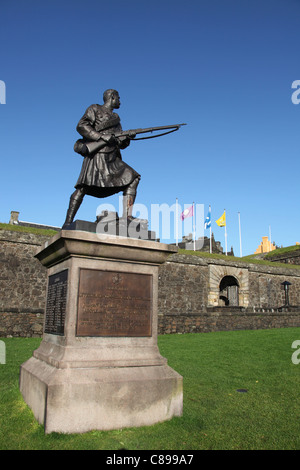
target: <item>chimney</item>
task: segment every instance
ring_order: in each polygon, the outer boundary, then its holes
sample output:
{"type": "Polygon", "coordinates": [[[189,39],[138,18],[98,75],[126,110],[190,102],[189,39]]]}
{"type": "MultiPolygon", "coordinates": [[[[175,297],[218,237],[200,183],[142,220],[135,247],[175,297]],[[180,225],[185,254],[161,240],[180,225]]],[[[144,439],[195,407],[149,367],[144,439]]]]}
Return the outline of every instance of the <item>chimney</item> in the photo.
{"type": "Polygon", "coordinates": [[[19,212],[15,211],[11,211],[11,215],[9,224],[15,224],[15,225],[19,223],[18,219],[19,215],[19,212]]]}

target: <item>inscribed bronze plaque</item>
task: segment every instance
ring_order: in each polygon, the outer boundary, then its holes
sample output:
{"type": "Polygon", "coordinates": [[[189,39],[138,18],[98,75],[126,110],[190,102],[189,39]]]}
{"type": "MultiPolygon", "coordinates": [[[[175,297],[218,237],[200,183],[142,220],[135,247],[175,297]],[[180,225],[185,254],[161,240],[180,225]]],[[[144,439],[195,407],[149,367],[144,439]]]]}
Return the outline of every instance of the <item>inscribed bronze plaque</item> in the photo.
{"type": "Polygon", "coordinates": [[[126,273],[122,272],[86,269],[80,269],[79,291],[78,296],[77,329],[77,336],[100,336],[123,337],[128,336],[132,337],[151,336],[152,306],[152,276],[147,274],[126,273]]]}
{"type": "Polygon", "coordinates": [[[64,327],[66,307],[67,293],[68,269],[61,272],[50,276],[49,275],[46,307],[45,322],[45,326],[44,330],[46,334],[47,333],[58,335],[64,335],[64,327]]]}

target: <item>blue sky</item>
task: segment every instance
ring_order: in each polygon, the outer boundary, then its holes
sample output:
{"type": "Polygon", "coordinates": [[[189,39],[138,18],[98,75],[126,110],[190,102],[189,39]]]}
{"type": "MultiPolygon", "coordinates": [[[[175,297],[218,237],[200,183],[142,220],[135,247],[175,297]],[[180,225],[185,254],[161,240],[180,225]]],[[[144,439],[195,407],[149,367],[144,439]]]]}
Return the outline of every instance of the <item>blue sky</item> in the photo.
{"type": "MultiPolygon", "coordinates": [[[[187,126],[172,134],[161,138],[132,143],[123,153],[123,159],[142,175],[136,202],[146,205],[150,209],[151,204],[174,204],[177,197],[180,205],[203,204],[205,216],[211,204],[214,236],[224,245],[224,230],[214,223],[226,208],[227,222],[228,250],[232,245],[237,256],[240,252],[239,242],[238,211],[241,217],[243,255],[253,253],[264,236],[268,236],[270,226],[273,241],[278,245],[288,246],[300,241],[299,192],[299,158],[300,106],[292,103],[292,82],[299,79],[300,0],[184,0],[121,1],[33,0],[0,2],[1,18],[1,56],[0,79],[6,83],[6,104],[0,104],[1,184],[0,222],[9,222],[11,209],[19,211],[21,220],[58,226],[63,224],[69,200],[80,171],[82,160],[72,149],[77,137],[76,124],[91,103],[102,103],[103,90],[116,87],[121,97],[120,115],[123,129],[145,127],[185,122],[187,126]]],[[[94,221],[98,205],[105,202],[118,206],[118,196],[102,200],[86,196],[76,218],[94,221]]]]}

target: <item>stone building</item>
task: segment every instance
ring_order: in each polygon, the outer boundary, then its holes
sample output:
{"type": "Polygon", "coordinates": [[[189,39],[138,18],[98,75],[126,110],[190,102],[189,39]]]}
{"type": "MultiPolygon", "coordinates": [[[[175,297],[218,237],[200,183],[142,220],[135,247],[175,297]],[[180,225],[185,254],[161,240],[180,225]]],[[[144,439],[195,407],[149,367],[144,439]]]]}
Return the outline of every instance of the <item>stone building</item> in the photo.
{"type": "Polygon", "coordinates": [[[267,236],[263,236],[265,237],[262,237],[262,241],[256,250],[254,254],[258,254],[267,253],[276,249],[276,248],[275,244],[270,241],[269,240],[267,236]]]}
{"type": "MultiPolygon", "coordinates": [[[[178,247],[184,249],[188,250],[192,250],[206,252],[210,252],[214,254],[225,254],[223,251],[223,247],[221,246],[221,242],[215,240],[213,232],[210,239],[208,236],[200,237],[194,242],[193,238],[193,234],[190,233],[189,235],[183,237],[181,242],[178,243],[178,247]]],[[[226,253],[227,255],[234,256],[233,247],[231,247],[231,251],[226,253]]]]}
{"type": "Polygon", "coordinates": [[[12,225],[23,227],[28,227],[42,229],[59,231],[61,228],[59,227],[33,223],[19,220],[19,214],[21,214],[17,211],[11,211],[11,214],[9,224],[12,225]]]}

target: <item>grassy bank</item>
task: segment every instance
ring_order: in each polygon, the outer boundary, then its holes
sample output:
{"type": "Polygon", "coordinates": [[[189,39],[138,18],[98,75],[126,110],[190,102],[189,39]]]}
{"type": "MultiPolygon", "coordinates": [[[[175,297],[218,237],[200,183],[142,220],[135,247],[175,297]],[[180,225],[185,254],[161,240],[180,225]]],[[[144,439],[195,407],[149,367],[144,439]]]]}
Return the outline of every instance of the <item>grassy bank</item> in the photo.
{"type": "Polygon", "coordinates": [[[49,229],[44,229],[40,228],[30,227],[19,225],[0,223],[0,230],[6,230],[25,233],[31,233],[36,235],[47,236],[51,237],[59,233],[55,230],[49,229]]]}
{"type": "MultiPolygon", "coordinates": [[[[276,262],[272,262],[271,259],[259,259],[252,255],[245,256],[243,257],[227,256],[223,254],[219,254],[199,251],[187,250],[183,249],[179,249],[178,252],[179,254],[183,254],[201,257],[204,258],[209,258],[226,261],[227,262],[243,263],[250,264],[248,263],[276,267],[287,268],[287,265],[284,263],[276,262]]],[[[288,268],[299,270],[300,266],[298,265],[288,264],[288,268]]]]}
{"type": "Polygon", "coordinates": [[[291,253],[299,250],[300,249],[300,245],[292,245],[294,246],[282,247],[284,248],[279,248],[273,251],[266,254],[265,257],[268,261],[269,258],[270,260],[274,257],[278,256],[279,255],[291,253]]]}
{"type": "Polygon", "coordinates": [[[300,328],[225,332],[199,334],[167,335],[159,337],[159,347],[162,355],[167,357],[169,365],[184,377],[184,416],[154,426],[102,432],[94,431],[80,435],[44,434],[43,427],[36,422],[31,412],[21,397],[18,384],[20,364],[29,358],[40,343],[40,339],[11,338],[2,340],[6,343],[6,364],[0,365],[0,449],[92,449],[115,450],[121,449],[144,450],[248,449],[300,449],[299,427],[300,411],[299,399],[300,365],[293,364],[291,358],[294,351],[291,346],[295,340],[300,340],[300,328]],[[245,393],[237,392],[245,388],[245,393]]]}

